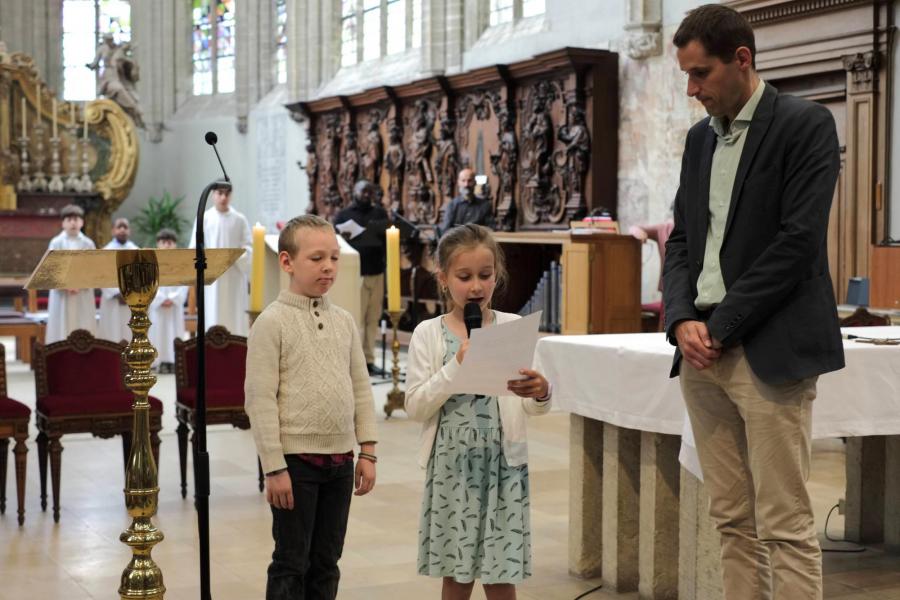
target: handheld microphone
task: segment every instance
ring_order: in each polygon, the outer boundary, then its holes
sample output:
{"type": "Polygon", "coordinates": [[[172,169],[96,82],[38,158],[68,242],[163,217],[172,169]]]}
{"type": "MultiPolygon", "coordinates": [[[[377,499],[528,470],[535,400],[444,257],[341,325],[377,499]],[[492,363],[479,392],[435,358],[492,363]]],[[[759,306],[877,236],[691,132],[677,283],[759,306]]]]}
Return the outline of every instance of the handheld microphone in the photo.
{"type": "Polygon", "coordinates": [[[230,180],[225,169],[218,152],[216,146],[217,141],[218,141],[216,133],[209,131],[205,135],[205,140],[207,144],[212,146],[216,155],[218,161],[223,172],[225,182],[230,182],[230,180]]]}
{"type": "Polygon", "coordinates": [[[471,337],[471,330],[482,327],[482,311],[478,302],[468,302],[464,308],[464,320],[467,333],[467,337],[471,337]]]}

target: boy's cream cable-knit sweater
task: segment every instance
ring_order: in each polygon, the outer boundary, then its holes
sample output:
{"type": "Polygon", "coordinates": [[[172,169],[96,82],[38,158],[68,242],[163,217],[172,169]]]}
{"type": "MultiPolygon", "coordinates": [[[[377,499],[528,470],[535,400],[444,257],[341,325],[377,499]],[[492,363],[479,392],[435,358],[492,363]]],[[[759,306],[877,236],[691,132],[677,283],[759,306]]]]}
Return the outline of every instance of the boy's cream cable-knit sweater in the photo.
{"type": "Polygon", "coordinates": [[[286,467],[284,454],[307,453],[334,454],[348,452],[358,443],[377,441],[373,399],[371,386],[356,324],[349,312],[332,304],[325,298],[308,298],[285,290],[257,318],[249,334],[245,384],[245,407],[263,469],[267,473],[286,467]]]}

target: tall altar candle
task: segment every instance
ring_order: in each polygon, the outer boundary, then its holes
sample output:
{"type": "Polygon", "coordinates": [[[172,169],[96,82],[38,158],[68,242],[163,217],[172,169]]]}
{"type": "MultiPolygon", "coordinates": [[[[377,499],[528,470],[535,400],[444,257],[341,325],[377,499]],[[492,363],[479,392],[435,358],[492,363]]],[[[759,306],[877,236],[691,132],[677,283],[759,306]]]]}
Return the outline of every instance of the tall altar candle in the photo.
{"type": "Polygon", "coordinates": [[[256,222],[252,230],[252,267],[250,301],[250,311],[259,312],[263,309],[264,266],[265,246],[265,227],[256,222]]]}
{"type": "Polygon", "coordinates": [[[82,105],[82,115],[84,120],[83,135],[83,139],[86,140],[88,139],[88,125],[86,109],[86,101],[82,105]]]}
{"type": "Polygon", "coordinates": [[[23,96],[22,101],[22,137],[25,138],[27,137],[27,101],[23,96]]]}
{"type": "Polygon", "coordinates": [[[76,119],[77,105],[71,102],[69,103],[70,113],[70,126],[74,128],[76,125],[76,119]]]}
{"type": "Polygon", "coordinates": [[[41,105],[41,88],[39,80],[36,84],[36,110],[38,122],[40,121],[41,105]]]}
{"type": "Polygon", "coordinates": [[[399,231],[395,226],[391,226],[386,232],[387,285],[388,307],[388,312],[398,312],[401,310],[400,299],[400,262],[399,241],[400,241],[399,231]]]}
{"type": "Polygon", "coordinates": [[[57,119],[57,102],[56,98],[52,98],[52,138],[58,138],[57,119]]]}

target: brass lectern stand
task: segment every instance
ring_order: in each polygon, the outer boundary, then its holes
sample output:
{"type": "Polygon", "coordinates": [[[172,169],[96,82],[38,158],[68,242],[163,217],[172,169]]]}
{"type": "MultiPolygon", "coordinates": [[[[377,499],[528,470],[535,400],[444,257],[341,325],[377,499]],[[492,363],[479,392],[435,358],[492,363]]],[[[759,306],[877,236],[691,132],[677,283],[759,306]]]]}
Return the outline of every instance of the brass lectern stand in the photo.
{"type": "MultiPolygon", "coordinates": [[[[152,548],[165,537],[150,521],[157,511],[159,487],[157,469],[151,450],[149,428],[149,402],[147,396],[157,379],[149,369],[158,354],[146,336],[151,324],[147,312],[159,286],[193,285],[195,274],[193,263],[194,249],[148,250],[52,250],[47,252],[25,286],[29,289],[73,289],[118,287],[131,312],[129,324],[133,336],[123,355],[129,369],[124,378],[124,384],[134,393],[132,445],[127,465],[124,491],[126,508],[133,520],[131,526],[120,535],[120,541],[132,548],[132,559],[122,574],[119,594],[122,599],[163,599],[165,591],[162,573],[151,557],[152,548]]],[[[206,249],[207,267],[204,280],[207,285],[214,281],[244,253],[243,249],[206,249]]]]}

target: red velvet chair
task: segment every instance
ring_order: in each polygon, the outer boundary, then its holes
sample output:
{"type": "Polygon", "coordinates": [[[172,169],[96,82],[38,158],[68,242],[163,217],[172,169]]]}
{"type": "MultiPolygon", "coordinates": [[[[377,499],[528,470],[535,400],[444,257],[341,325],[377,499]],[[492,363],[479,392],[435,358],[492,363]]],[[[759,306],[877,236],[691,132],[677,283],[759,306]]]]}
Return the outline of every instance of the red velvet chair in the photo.
{"type": "MultiPolygon", "coordinates": [[[[229,424],[236,428],[245,430],[250,428],[249,418],[244,410],[244,381],[246,365],[247,337],[231,335],[225,327],[213,326],[207,332],[205,338],[207,425],[229,424]]],[[[186,468],[187,463],[188,431],[195,428],[198,372],[197,367],[197,338],[186,340],[176,339],[174,343],[177,399],[176,403],[177,431],[179,447],[181,486],[182,498],[187,496],[186,468]]],[[[264,488],[262,469],[258,460],[258,486],[261,493],[264,488]]],[[[192,447],[195,442],[193,433],[190,437],[192,447]]]]}
{"type": "Polygon", "coordinates": [[[13,438],[15,442],[14,452],[15,460],[16,486],[18,506],[18,525],[23,525],[25,512],[24,508],[27,450],[25,442],[28,436],[28,428],[31,411],[27,406],[7,396],[5,360],[5,347],[0,343],[0,515],[5,514],[6,502],[6,481],[9,438],[13,438]]]}
{"type": "MultiPolygon", "coordinates": [[[[60,471],[62,447],[60,437],[67,433],[90,433],[96,437],[107,438],[121,434],[125,465],[130,454],[133,417],[133,393],[124,386],[123,377],[126,367],[122,358],[123,344],[95,338],[87,330],[75,330],[67,339],[47,345],[36,344],[34,362],[37,400],[36,407],[36,422],[39,433],[37,439],[41,489],[41,508],[46,511],[46,470],[48,453],[51,465],[54,521],[59,522],[60,471]]],[[[162,407],[158,399],[150,396],[150,426],[152,450],[158,466],[162,407]]]]}

